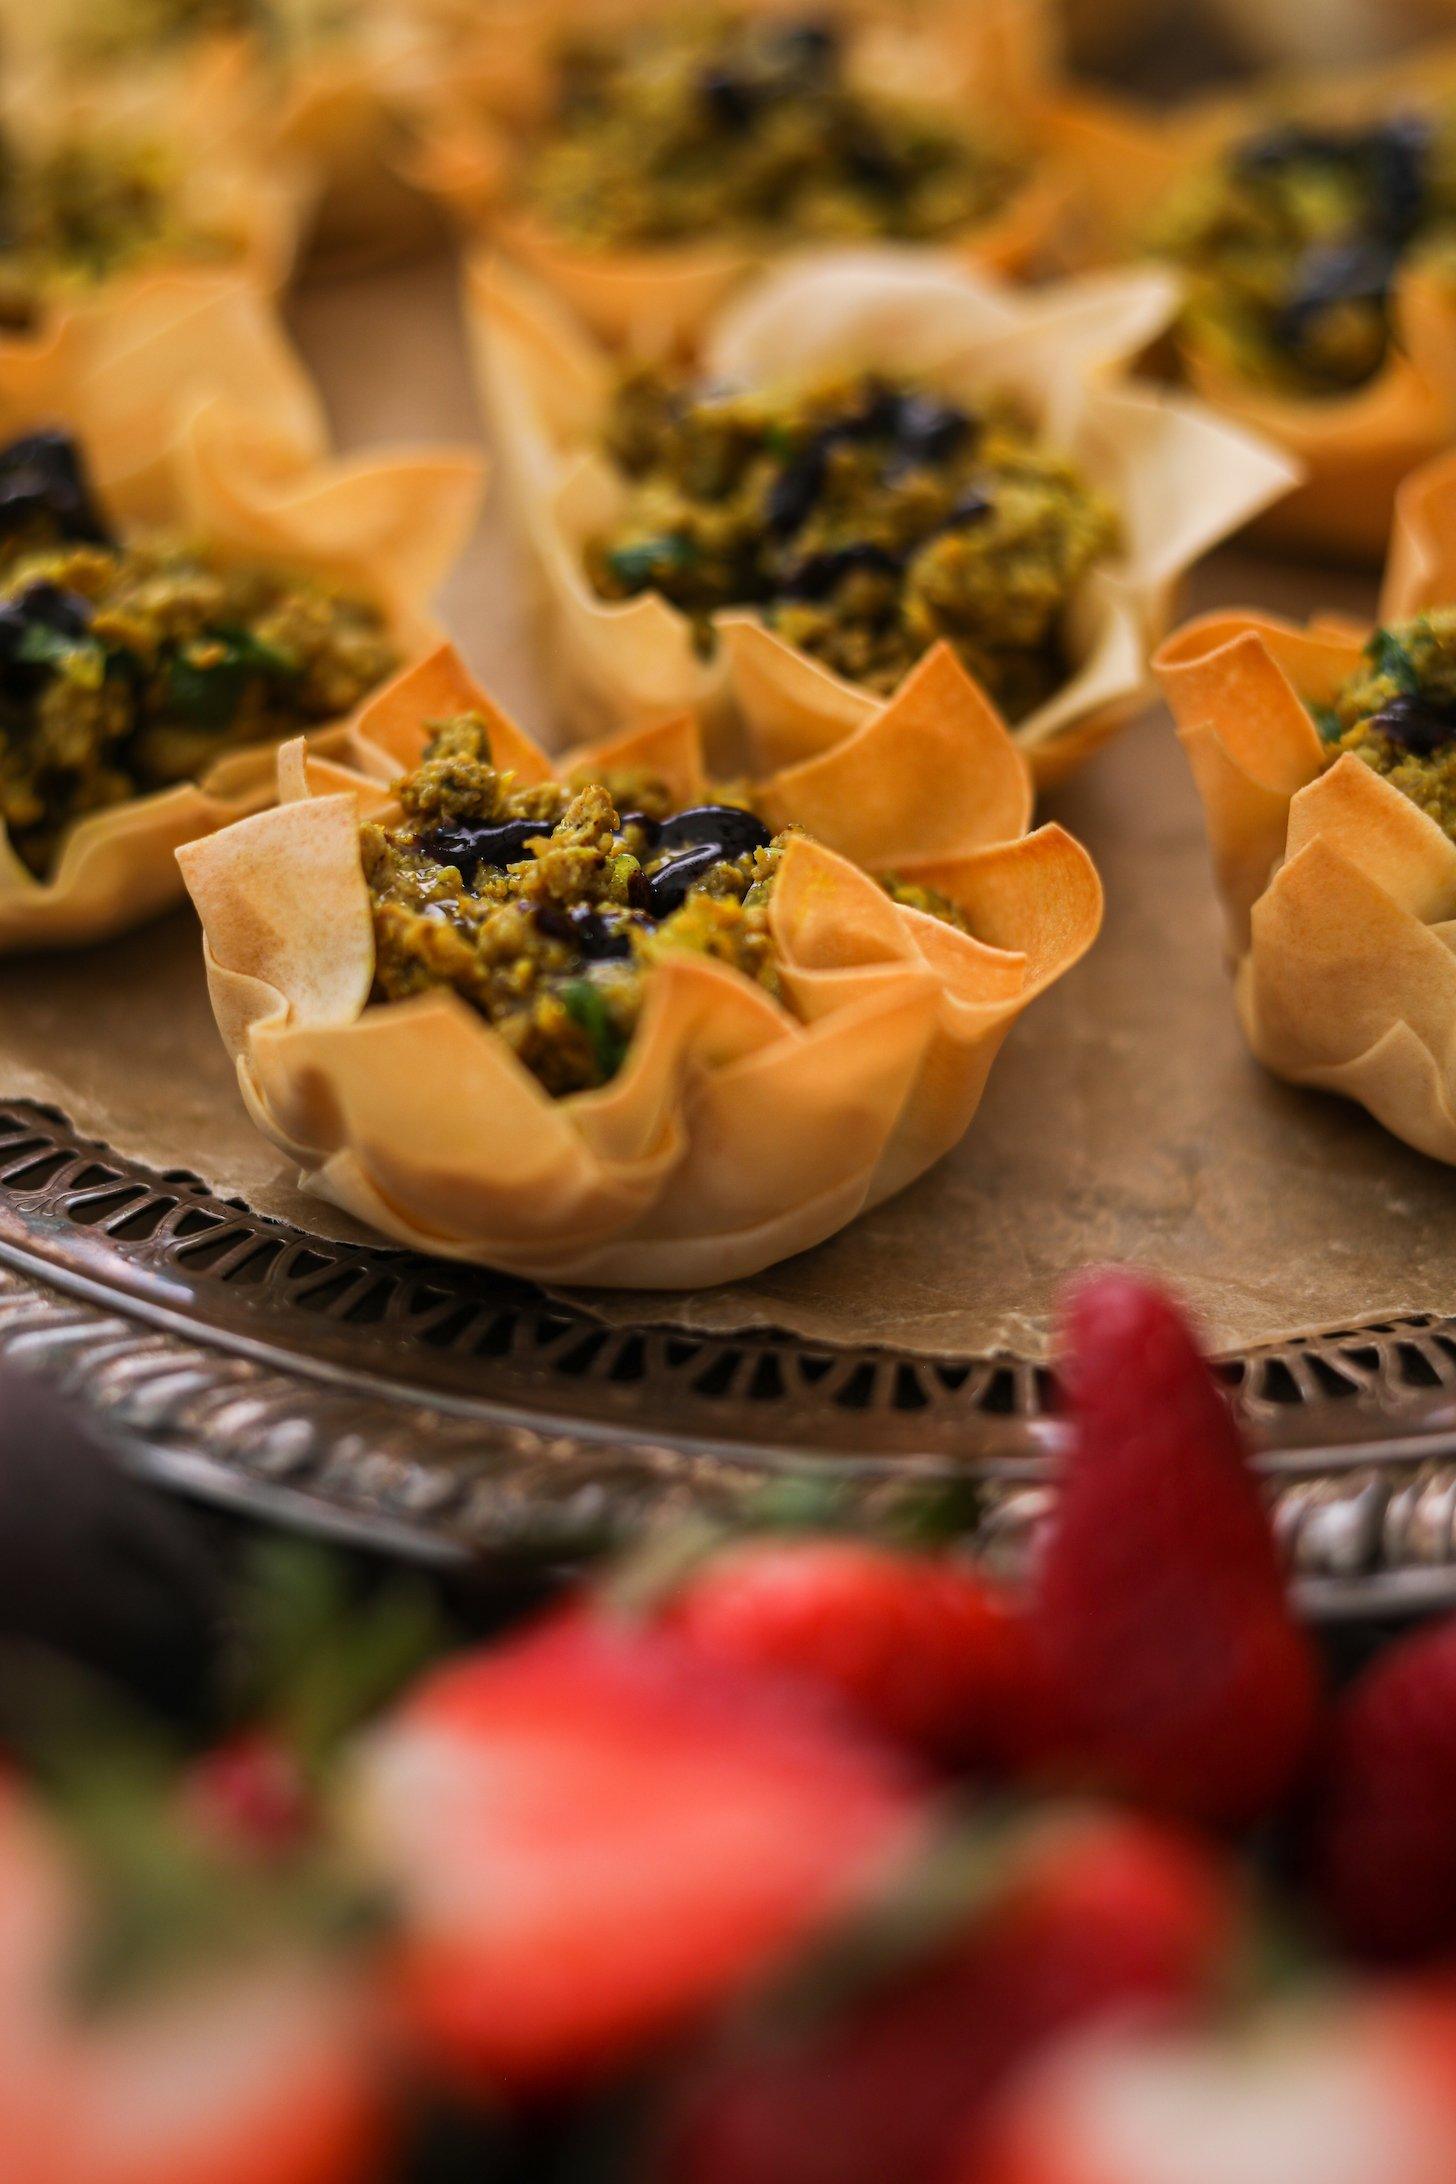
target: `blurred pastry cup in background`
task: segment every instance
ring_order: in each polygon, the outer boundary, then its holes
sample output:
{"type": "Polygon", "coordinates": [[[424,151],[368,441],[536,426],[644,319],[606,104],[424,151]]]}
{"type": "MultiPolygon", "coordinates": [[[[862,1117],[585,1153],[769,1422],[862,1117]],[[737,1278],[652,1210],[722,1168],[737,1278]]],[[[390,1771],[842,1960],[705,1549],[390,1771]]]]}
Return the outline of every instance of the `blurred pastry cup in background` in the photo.
{"type": "Polygon", "coordinates": [[[252,159],[267,191],[283,176],[314,253],[376,258],[429,237],[439,221],[399,174],[403,113],[427,101],[449,63],[445,43],[413,0],[251,0],[246,8],[212,10],[161,0],[50,0],[41,8],[0,0],[0,22],[17,103],[47,119],[84,101],[106,128],[145,114],[184,128],[205,145],[252,159]]]}
{"type": "Polygon", "coordinates": [[[368,703],[328,757],[295,743],[280,753],[277,807],[186,848],[179,859],[203,923],[213,1005],[253,1120],[303,1170],[307,1187],[411,1247],[540,1279],[644,1287],[693,1288],[747,1275],[820,1241],[924,1171],[959,1139],[974,1115],[995,1052],[1018,1013],[1087,949],[1101,923],[1101,890],[1089,857],[1057,826],[1026,834],[1033,792],[1025,762],[946,648],[937,650],[892,701],[833,747],[717,802],[691,721],[623,733],[555,767],[441,652],[368,703]],[[508,993],[491,981],[505,956],[513,967],[508,993]],[[624,809],[628,787],[661,816],[624,809]]]}
{"type": "Polygon", "coordinates": [[[224,271],[248,280],[260,294],[276,293],[291,273],[310,198],[310,177],[263,126],[255,87],[235,45],[211,45],[163,72],[127,66],[105,76],[51,64],[14,65],[0,81],[0,361],[13,349],[46,344],[74,314],[94,317],[125,301],[136,283],[165,272],[224,271]]]}
{"type": "Polygon", "coordinates": [[[888,7],[747,0],[719,11],[665,11],[648,0],[588,8],[569,0],[559,6],[498,6],[477,12],[443,97],[422,101],[409,173],[475,237],[503,250],[562,298],[606,342],[654,357],[690,346],[729,294],[787,249],[842,242],[934,243],[969,265],[1008,276],[1046,269],[1066,208],[1066,184],[1038,155],[1035,128],[1051,72],[1048,12],[1040,0],[985,0],[970,9],[942,0],[888,7]],[[594,60],[568,58],[584,38],[594,60]]]}
{"type": "Polygon", "coordinates": [[[1080,762],[1146,700],[1149,651],[1169,625],[1180,577],[1203,554],[1288,490],[1298,474],[1290,459],[1196,400],[1125,380],[1120,369],[1167,326],[1178,291],[1150,268],[1018,292],[965,273],[933,253],[826,252],[790,262],[735,299],[709,326],[691,374],[629,373],[552,298],[497,262],[477,261],[468,278],[468,320],[485,408],[538,590],[561,713],[577,735],[696,709],[709,723],[715,759],[759,773],[809,757],[863,724],[929,643],[946,636],[1013,717],[1015,737],[1044,781],[1080,762]]]}
{"type": "Polygon", "coordinates": [[[480,460],[468,450],[392,450],[344,459],[331,455],[315,392],[267,306],[236,281],[179,277],[146,284],[89,339],[70,338],[53,379],[0,390],[0,952],[88,943],[129,929],[180,898],[176,846],[265,803],[274,791],[274,745],[303,726],[323,732],[369,688],[440,641],[427,605],[472,528],[480,497],[480,460]]]}
{"type": "Polygon", "coordinates": [[[1359,1101],[1392,1133],[1434,1158],[1456,1162],[1456,457],[1448,454],[1415,473],[1401,489],[1376,632],[1329,619],[1299,626],[1254,612],[1221,612],[1192,623],[1168,642],[1155,663],[1202,798],[1214,869],[1226,914],[1238,1012],[1253,1054],[1278,1076],[1359,1101]]]}
{"type": "Polygon", "coordinates": [[[440,96],[453,77],[455,57],[429,23],[427,8],[402,0],[340,6],[340,0],[291,0],[285,12],[289,34],[276,44],[262,82],[278,91],[273,133],[283,155],[304,162],[315,184],[311,250],[333,263],[366,264],[436,238],[440,216],[401,170],[409,139],[405,119],[440,96]]]}
{"type": "Polygon", "coordinates": [[[1375,561],[1383,548],[1400,480],[1456,436],[1456,91],[1456,48],[1447,45],[1399,64],[1286,84],[1257,96],[1209,101],[1161,117],[1095,94],[1071,93],[1054,106],[1046,131],[1077,185],[1079,231],[1070,246],[1081,262],[1159,259],[1180,271],[1188,293],[1165,361],[1213,406],[1286,449],[1304,467],[1305,483],[1261,520],[1260,535],[1274,544],[1330,559],[1375,561]]]}
{"type": "Polygon", "coordinates": [[[1416,35],[1449,31],[1456,21],[1452,0],[1325,0],[1316,8],[1304,0],[1210,0],[1210,13],[1251,59],[1270,66],[1328,67],[1331,62],[1369,62],[1396,52],[1416,35]]]}

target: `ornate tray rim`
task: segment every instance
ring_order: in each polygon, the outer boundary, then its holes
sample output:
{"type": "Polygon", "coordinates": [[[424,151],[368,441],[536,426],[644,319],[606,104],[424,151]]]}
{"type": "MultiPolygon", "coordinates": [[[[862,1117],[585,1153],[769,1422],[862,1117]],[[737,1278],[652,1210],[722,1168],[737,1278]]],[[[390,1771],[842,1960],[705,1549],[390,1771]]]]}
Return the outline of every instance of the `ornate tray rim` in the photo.
{"type": "MultiPolygon", "coordinates": [[[[564,1559],[679,1507],[723,1506],[770,1477],[831,1471],[847,1497],[872,1510],[930,1482],[973,1481],[968,1527],[988,1557],[1015,1564],[1044,1505],[1056,1427],[1050,1374],[1018,1358],[934,1358],[806,1344],[779,1332],[700,1339],[649,1325],[615,1328],[522,1284],[373,1245],[340,1244],[269,1220],[179,1174],[157,1175],[79,1136],[49,1110],[0,1103],[0,1353],[54,1375],[86,1402],[132,1466],[173,1488],[389,1553],[443,1562],[479,1555],[564,1559]]],[[[1275,1513],[1307,1612],[1318,1617],[1398,1616],[1456,1604],[1456,1318],[1382,1323],[1311,1336],[1225,1361],[1233,1400],[1257,1439],[1275,1513]]]]}

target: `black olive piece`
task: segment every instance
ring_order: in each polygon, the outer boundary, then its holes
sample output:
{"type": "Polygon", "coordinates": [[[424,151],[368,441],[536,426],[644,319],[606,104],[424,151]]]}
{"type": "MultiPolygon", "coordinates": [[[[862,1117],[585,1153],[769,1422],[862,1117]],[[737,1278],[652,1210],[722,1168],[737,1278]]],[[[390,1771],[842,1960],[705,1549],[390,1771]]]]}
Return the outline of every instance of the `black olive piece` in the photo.
{"type": "Polygon", "coordinates": [[[895,439],[900,435],[905,406],[916,398],[872,379],[867,385],[860,406],[826,427],[822,437],[827,446],[845,440],[884,438],[895,439]]]}
{"type": "Polygon", "coordinates": [[[1279,124],[1245,139],[1233,148],[1231,162],[1236,171],[1257,174],[1307,160],[1336,159],[1342,156],[1342,140],[1329,134],[1291,124],[1279,124]]]}
{"type": "Polygon", "coordinates": [[[570,945],[574,936],[570,917],[566,909],[556,903],[537,904],[533,912],[534,922],[538,930],[547,937],[570,945]]]}
{"type": "Polygon", "coordinates": [[[1416,692],[1396,694],[1368,723],[1368,728],[1415,756],[1429,756],[1456,739],[1456,702],[1432,698],[1416,692]]]}
{"type": "Polygon", "coordinates": [[[598,911],[587,905],[576,905],[568,909],[555,903],[537,906],[534,916],[538,929],[550,937],[572,946],[589,962],[626,957],[631,953],[630,919],[598,911]]]}
{"type": "Polygon", "coordinates": [[[577,945],[585,960],[596,961],[624,958],[631,954],[630,923],[625,919],[606,915],[583,906],[571,912],[571,921],[577,945]]]}
{"type": "Polygon", "coordinates": [[[661,920],[680,908],[690,888],[705,877],[723,858],[723,851],[715,841],[686,852],[664,866],[649,879],[649,909],[651,917],[661,920]]]}
{"type": "Polygon", "coordinates": [[[89,600],[50,581],[42,580],[31,584],[17,596],[14,605],[26,622],[39,624],[64,636],[84,637],[91,627],[92,606],[89,600]]]}
{"type": "Polygon", "coordinates": [[[78,445],[67,432],[52,429],[21,436],[0,449],[0,535],[12,534],[39,518],[48,518],[63,539],[105,545],[114,544],[114,535],[99,511],[78,445]]]}
{"type": "Polygon", "coordinates": [[[671,851],[704,845],[714,847],[719,857],[732,860],[769,844],[772,838],[770,831],[754,813],[737,806],[709,804],[685,809],[662,822],[657,845],[660,851],[671,851]]]}
{"type": "Polygon", "coordinates": [[[733,133],[742,133],[750,127],[764,106],[764,87],[739,71],[725,65],[715,65],[704,69],[698,81],[698,93],[704,107],[715,124],[733,133]]]}
{"type": "Polygon", "coordinates": [[[904,163],[874,128],[862,125],[852,127],[843,146],[843,154],[848,171],[853,180],[870,190],[892,195],[903,189],[907,178],[904,163]]]}
{"type": "Polygon", "coordinates": [[[1394,117],[1370,133],[1366,146],[1372,226],[1390,241],[1407,242],[1424,217],[1428,201],[1433,129],[1428,116],[1405,114],[1394,117]]]}
{"type": "Polygon", "coordinates": [[[511,820],[500,822],[439,827],[420,837],[419,847],[437,864],[455,866],[468,884],[481,866],[497,869],[526,858],[528,842],[551,834],[551,824],[536,820],[511,820]]]}
{"type": "Polygon", "coordinates": [[[791,536],[801,528],[813,512],[823,490],[826,472],[826,448],[821,440],[816,440],[786,465],[770,487],[765,508],[765,523],[771,535],[782,538],[791,536]]]}
{"type": "Polygon", "coordinates": [[[1350,302],[1380,304],[1385,301],[1395,274],[1395,256],[1387,244],[1358,239],[1312,249],[1302,260],[1293,291],[1276,318],[1276,335],[1286,346],[1297,347],[1308,337],[1312,322],[1332,306],[1350,302]]]}
{"type": "Polygon", "coordinates": [[[841,44],[837,27],[829,21],[811,20],[784,26],[774,36],[774,49],[796,73],[824,77],[838,60],[841,44]]]}
{"type": "Polygon", "coordinates": [[[894,432],[897,447],[918,460],[930,463],[945,462],[961,450],[971,430],[971,420],[964,411],[924,394],[910,393],[900,399],[894,432]]]}
{"type": "Polygon", "coordinates": [[[14,599],[0,605],[0,695],[20,704],[32,700],[45,686],[54,668],[34,647],[35,632],[46,631],[63,640],[82,639],[90,628],[91,605],[86,599],[44,580],[31,585],[14,599]]]}
{"type": "Polygon", "coordinates": [[[889,549],[870,542],[855,542],[842,547],[805,556],[784,571],[778,586],[782,596],[816,601],[829,597],[847,575],[863,571],[898,576],[903,566],[901,557],[889,549]]]}
{"type": "Polygon", "coordinates": [[[896,439],[906,398],[891,387],[871,381],[859,407],[823,426],[785,466],[770,488],[765,507],[765,524],[773,536],[786,537],[799,530],[812,514],[824,488],[829,453],[838,443],[877,438],[896,439]]]}
{"type": "Polygon", "coordinates": [[[650,888],[646,873],[638,866],[629,876],[627,884],[628,902],[631,909],[644,912],[650,910],[650,888]]]}
{"type": "Polygon", "coordinates": [[[975,489],[969,489],[958,498],[952,506],[943,528],[952,529],[975,524],[985,520],[994,512],[994,502],[983,493],[975,489]]]}

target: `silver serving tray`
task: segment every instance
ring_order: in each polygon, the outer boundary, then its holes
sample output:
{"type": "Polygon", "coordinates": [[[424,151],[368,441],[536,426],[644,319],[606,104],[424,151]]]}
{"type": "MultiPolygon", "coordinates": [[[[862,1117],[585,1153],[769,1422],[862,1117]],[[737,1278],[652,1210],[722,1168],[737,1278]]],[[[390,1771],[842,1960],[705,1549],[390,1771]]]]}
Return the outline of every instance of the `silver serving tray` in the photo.
{"type": "MultiPolygon", "coordinates": [[[[928,1357],[812,1345],[784,1335],[706,1339],[648,1325],[611,1328],[520,1283],[389,1249],[340,1244],[265,1219],[178,1174],[157,1175],[80,1139],[51,1114],[0,1104],[0,1353],[52,1376],[93,1411],[136,1467],[181,1489],[272,1518],[436,1562],[478,1556],[568,1558],[678,1509],[722,1508],[775,1476],[833,1475],[849,1501],[871,1511],[931,1481],[968,1482],[966,1526],[997,1562],[1015,1564],[1044,1505],[1056,1438],[1053,1383],[1044,1368],[1015,1357],[928,1357]]],[[[1320,1335],[1230,1358],[1223,1371],[1253,1437],[1306,1609],[1319,1617],[1405,1614],[1456,1602],[1456,1319],[1421,1319],[1320,1335]]]]}

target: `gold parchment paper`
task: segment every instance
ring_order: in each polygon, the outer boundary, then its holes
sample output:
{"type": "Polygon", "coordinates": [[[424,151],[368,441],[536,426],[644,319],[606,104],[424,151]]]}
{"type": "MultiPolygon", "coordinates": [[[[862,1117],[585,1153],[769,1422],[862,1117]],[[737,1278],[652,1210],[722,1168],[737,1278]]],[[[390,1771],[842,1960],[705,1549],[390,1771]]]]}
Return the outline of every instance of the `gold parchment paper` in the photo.
{"type": "MultiPolygon", "coordinates": [[[[1195,794],[1166,714],[1155,710],[1045,806],[1093,850],[1108,889],[1107,927],[1089,959],[1016,1028],[994,1074],[974,1133],[929,1177],[828,1244],[745,1284],[685,1297],[589,1294],[578,1300],[607,1317],[722,1332],[772,1324],[821,1342],[878,1343],[937,1354],[1045,1353],[1053,1301],[1064,1276],[1092,1259],[1136,1261],[1176,1282],[1224,1349],[1415,1311],[1456,1312],[1456,1173],[1405,1150],[1357,1110],[1270,1081],[1247,1056],[1234,1019],[1195,794]]],[[[264,1211],[330,1235],[363,1234],[321,1202],[304,1197],[244,1116],[208,1005],[190,911],[91,954],[0,966],[0,1097],[29,1097],[62,1109],[78,1128],[159,1169],[184,1168],[264,1211]]],[[[330,398],[341,446],[475,430],[449,268],[438,265],[310,291],[297,306],[297,330],[330,398]]],[[[444,596],[445,621],[489,686],[531,726],[541,725],[541,699],[508,541],[491,515],[444,596]]],[[[1375,585],[1225,554],[1199,574],[1191,606],[1256,602],[1301,615],[1320,605],[1368,616],[1375,585]]]]}

